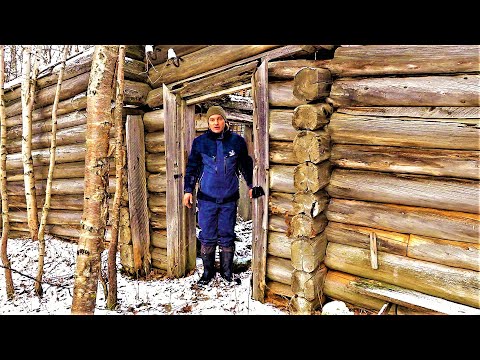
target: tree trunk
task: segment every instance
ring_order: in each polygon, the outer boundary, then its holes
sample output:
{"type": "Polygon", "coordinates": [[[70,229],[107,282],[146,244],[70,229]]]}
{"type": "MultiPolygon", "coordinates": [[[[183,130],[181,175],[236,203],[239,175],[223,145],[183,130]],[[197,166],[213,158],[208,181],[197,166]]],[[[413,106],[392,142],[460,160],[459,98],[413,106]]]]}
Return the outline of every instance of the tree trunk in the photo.
{"type": "Polygon", "coordinates": [[[329,94],[332,81],[331,74],[328,69],[320,68],[305,67],[297,72],[294,77],[293,94],[297,98],[308,102],[321,99],[325,99],[329,94]]]}
{"type": "MultiPolygon", "coordinates": [[[[143,117],[144,127],[146,132],[151,132],[164,131],[164,123],[165,119],[164,116],[164,112],[163,108],[158,110],[150,111],[145,113],[143,117]]],[[[147,98],[147,104],[148,102],[148,96],[147,98]]]]}
{"type": "Polygon", "coordinates": [[[293,92],[294,90],[294,80],[287,80],[285,81],[275,81],[269,82],[268,94],[269,98],[269,105],[272,107],[287,107],[294,108],[300,105],[306,104],[307,101],[296,97],[293,92]]]}
{"type": "Polygon", "coordinates": [[[336,49],[334,58],[324,64],[336,77],[359,76],[369,76],[415,74],[435,74],[479,72],[479,45],[392,45],[372,45],[353,47],[340,47],[336,49]]]}
{"type": "Polygon", "coordinates": [[[463,75],[441,76],[401,77],[367,78],[362,79],[350,78],[336,79],[332,85],[329,100],[335,107],[352,106],[480,106],[480,100],[478,95],[480,86],[480,75],[476,74],[461,74],[463,75]]]}
{"type": "Polygon", "coordinates": [[[480,124],[479,119],[438,119],[404,118],[347,115],[338,113],[334,113],[331,117],[328,129],[333,143],[350,144],[379,145],[443,149],[474,150],[480,150],[480,144],[477,140],[480,136],[480,124]]]}
{"type": "Polygon", "coordinates": [[[166,173],[166,162],[165,153],[147,153],[146,156],[146,170],[151,173],[166,173]]]}
{"type": "Polygon", "coordinates": [[[303,214],[308,215],[311,217],[317,217],[320,213],[326,209],[329,198],[328,194],[324,190],[320,190],[317,192],[313,193],[309,191],[300,191],[295,193],[293,197],[293,214],[303,214]]]}
{"type": "Polygon", "coordinates": [[[332,147],[330,161],[339,167],[352,169],[411,174],[418,174],[459,178],[480,179],[480,174],[478,170],[480,167],[480,161],[478,151],[468,151],[433,149],[405,148],[398,147],[378,146],[348,145],[337,144],[332,147]]]}
{"type": "Polygon", "coordinates": [[[145,147],[146,151],[150,153],[154,153],[165,152],[165,133],[162,131],[156,131],[158,132],[154,132],[145,134],[145,147]]]}
{"type": "Polygon", "coordinates": [[[420,236],[411,234],[409,239],[407,251],[407,256],[413,258],[455,267],[473,270],[479,272],[480,270],[480,265],[479,261],[480,257],[480,244],[468,244],[463,242],[446,240],[439,239],[420,236]]]}
{"type": "Polygon", "coordinates": [[[304,298],[309,301],[314,301],[316,298],[318,302],[323,304],[325,300],[323,292],[323,286],[327,272],[327,267],[323,264],[317,264],[320,265],[316,270],[311,272],[307,272],[299,270],[294,270],[292,278],[292,290],[296,295],[304,298]]]}
{"type": "Polygon", "coordinates": [[[478,234],[480,233],[480,216],[476,214],[437,210],[436,209],[416,207],[351,200],[343,200],[332,198],[327,208],[326,214],[329,221],[333,221],[391,231],[408,234],[414,234],[437,238],[478,244],[480,242],[478,234]]]}
{"type": "Polygon", "coordinates": [[[302,237],[313,238],[315,237],[324,230],[328,222],[326,217],[323,213],[313,218],[307,215],[299,214],[293,216],[290,224],[291,234],[292,237],[297,238],[302,237]]]}
{"type": "Polygon", "coordinates": [[[331,179],[326,189],[331,197],[397,204],[464,212],[480,213],[479,203],[480,185],[478,181],[466,179],[441,178],[419,175],[408,175],[356,170],[335,169],[332,173],[331,179]]]}
{"type": "Polygon", "coordinates": [[[283,165],[271,165],[270,168],[270,174],[269,178],[270,182],[269,186],[271,191],[283,192],[286,193],[295,193],[294,180],[294,174],[295,166],[283,165]]]}
{"type": "Polygon", "coordinates": [[[324,103],[320,103],[318,104],[310,104],[300,105],[295,108],[293,114],[292,122],[292,126],[297,130],[316,130],[321,128],[325,125],[329,123],[329,117],[333,112],[333,108],[330,104],[324,103]]]}
{"type": "Polygon", "coordinates": [[[397,255],[407,256],[407,248],[409,245],[409,236],[410,235],[361,226],[352,225],[331,221],[330,221],[325,229],[325,233],[328,241],[362,248],[366,249],[370,249],[370,236],[373,232],[376,236],[377,250],[381,252],[385,252],[397,255]]]}
{"type": "Polygon", "coordinates": [[[0,188],[2,203],[2,230],[0,254],[2,260],[2,264],[4,268],[5,280],[5,287],[7,299],[13,300],[14,296],[14,286],[12,277],[11,264],[8,255],[7,248],[10,230],[9,209],[9,201],[7,193],[7,178],[6,166],[7,152],[6,148],[7,136],[6,120],[4,94],[5,74],[5,49],[4,45],[0,45],[0,123],[1,139],[0,148],[1,152],[0,165],[0,174],[1,184],[0,188]]]}
{"type": "Polygon", "coordinates": [[[270,109],[269,114],[269,137],[270,141],[278,140],[279,141],[293,141],[297,133],[296,129],[292,125],[293,114],[293,110],[289,109],[270,109]]]}
{"type": "Polygon", "coordinates": [[[313,67],[313,68],[325,66],[325,60],[296,59],[291,60],[286,60],[270,61],[268,64],[268,77],[277,80],[290,80],[294,78],[296,73],[302,69],[306,67],[313,67]]]}
{"type": "Polygon", "coordinates": [[[323,130],[312,131],[308,130],[303,130],[298,132],[293,142],[293,150],[294,156],[298,163],[307,162],[311,162],[317,164],[329,158],[330,156],[330,136],[328,132],[323,130]]]}
{"type": "Polygon", "coordinates": [[[82,218],[82,230],[78,246],[73,298],[72,305],[72,314],[93,314],[95,309],[97,288],[101,262],[102,243],[106,224],[106,210],[109,164],[108,160],[109,140],[109,135],[111,124],[111,101],[113,97],[112,86],[116,60],[118,56],[118,46],[104,46],[96,45],[94,53],[90,80],[88,88],[87,113],[88,113],[86,138],[87,150],[85,158],[86,169],[85,174],[85,205],[82,218]]]}
{"type": "Polygon", "coordinates": [[[269,157],[270,163],[282,164],[285,165],[295,165],[299,163],[295,157],[294,150],[294,145],[292,142],[280,141],[269,141],[269,157]]]}
{"type": "Polygon", "coordinates": [[[326,267],[375,280],[382,281],[408,289],[414,290],[455,302],[478,308],[480,307],[480,301],[478,291],[480,284],[480,279],[477,271],[466,270],[420,260],[412,259],[402,256],[385,253],[378,253],[379,269],[372,269],[370,263],[370,251],[342,244],[328,243],[325,261],[326,267]]]}
{"type": "Polygon", "coordinates": [[[294,169],[294,184],[296,191],[310,191],[314,193],[325,187],[329,183],[331,171],[331,164],[328,160],[322,162],[318,164],[308,163],[310,162],[298,164],[294,169]]]}
{"type": "Polygon", "coordinates": [[[273,256],[287,259],[291,259],[291,246],[293,239],[289,237],[284,233],[272,231],[268,231],[268,235],[267,254],[273,256]]]}
{"type": "Polygon", "coordinates": [[[289,259],[286,259],[273,256],[267,256],[266,275],[268,279],[279,282],[284,284],[291,285],[292,283],[292,277],[294,269],[291,264],[289,259]]]}
{"type": "Polygon", "coordinates": [[[323,262],[325,255],[325,251],[327,244],[327,239],[324,232],[312,238],[304,237],[296,238],[291,245],[291,258],[292,266],[296,269],[308,273],[312,272],[323,262]]]}
{"type": "Polygon", "coordinates": [[[289,215],[294,216],[292,200],[293,202],[293,194],[289,193],[275,192],[270,192],[269,197],[269,211],[273,214],[285,215],[289,215]]]}

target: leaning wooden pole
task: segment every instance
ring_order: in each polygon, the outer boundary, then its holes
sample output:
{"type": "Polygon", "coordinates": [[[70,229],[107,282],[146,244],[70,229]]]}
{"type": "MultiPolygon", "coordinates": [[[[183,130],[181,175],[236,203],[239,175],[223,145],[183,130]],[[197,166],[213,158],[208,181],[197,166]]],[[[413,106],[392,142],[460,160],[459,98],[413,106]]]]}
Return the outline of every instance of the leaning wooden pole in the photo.
{"type": "Polygon", "coordinates": [[[56,138],[57,124],[57,116],[56,112],[58,107],[63,76],[69,46],[64,46],[62,63],[58,77],[57,87],[52,112],[51,144],[50,149],[50,162],[48,171],[47,180],[45,199],[42,211],[39,229],[38,231],[39,251],[39,259],[38,268],[35,286],[36,295],[41,296],[43,292],[41,285],[43,273],[45,250],[45,241],[44,236],[48,213],[50,208],[51,192],[54,168],[55,166],[56,138]]]}
{"type": "Polygon", "coordinates": [[[81,223],[81,233],[78,245],[71,314],[93,314],[95,309],[99,275],[100,271],[102,246],[105,236],[108,194],[109,172],[108,152],[109,148],[109,134],[111,126],[111,113],[112,87],[116,61],[118,57],[118,46],[107,46],[97,45],[95,49],[87,94],[87,122],[85,168],[84,195],[84,208],[81,223]]]}
{"type": "Polygon", "coordinates": [[[1,257],[5,275],[6,293],[8,299],[13,299],[14,295],[14,287],[12,277],[11,265],[8,257],[7,248],[10,225],[9,220],[9,208],[7,191],[6,160],[7,156],[6,143],[7,139],[6,135],[7,131],[5,109],[4,94],[5,72],[5,63],[4,56],[5,52],[4,45],[0,45],[0,126],[1,140],[0,145],[1,149],[0,162],[1,193],[2,205],[2,226],[1,249],[1,257]]]}
{"type": "Polygon", "coordinates": [[[111,238],[108,253],[108,283],[107,308],[113,310],[117,304],[117,277],[116,260],[119,229],[119,218],[122,187],[123,167],[124,158],[123,153],[123,126],[122,115],[124,92],[124,76],[125,54],[125,45],[120,45],[119,50],[117,69],[116,90],[116,100],[114,112],[115,142],[115,165],[116,185],[113,204],[111,227],[111,238]]]}

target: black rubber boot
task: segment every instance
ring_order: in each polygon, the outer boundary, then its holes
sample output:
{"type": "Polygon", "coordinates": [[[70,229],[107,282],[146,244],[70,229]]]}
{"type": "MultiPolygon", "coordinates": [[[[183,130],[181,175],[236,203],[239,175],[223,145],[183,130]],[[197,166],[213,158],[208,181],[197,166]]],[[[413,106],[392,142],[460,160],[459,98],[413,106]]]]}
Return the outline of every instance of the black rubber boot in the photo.
{"type": "Polygon", "coordinates": [[[220,264],[220,274],[222,278],[229,282],[233,282],[233,262],[235,250],[235,246],[225,247],[221,245],[219,250],[220,264]]]}
{"type": "Polygon", "coordinates": [[[207,246],[201,245],[200,254],[204,267],[204,271],[201,278],[199,279],[198,284],[203,285],[207,284],[214,278],[216,273],[215,266],[215,253],[216,247],[215,245],[211,246],[207,246]]]}

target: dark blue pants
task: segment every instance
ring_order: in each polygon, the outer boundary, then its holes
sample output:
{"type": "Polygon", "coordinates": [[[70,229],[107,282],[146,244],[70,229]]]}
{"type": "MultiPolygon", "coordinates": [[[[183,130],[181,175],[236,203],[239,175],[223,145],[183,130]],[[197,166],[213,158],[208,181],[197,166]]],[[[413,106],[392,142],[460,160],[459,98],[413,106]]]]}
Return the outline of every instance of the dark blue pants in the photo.
{"type": "Polygon", "coordinates": [[[236,222],[237,206],[237,201],[233,201],[220,204],[210,201],[202,200],[198,199],[198,224],[200,228],[199,241],[206,246],[219,245],[223,247],[229,247],[234,245],[235,238],[235,234],[234,230],[236,222]]]}

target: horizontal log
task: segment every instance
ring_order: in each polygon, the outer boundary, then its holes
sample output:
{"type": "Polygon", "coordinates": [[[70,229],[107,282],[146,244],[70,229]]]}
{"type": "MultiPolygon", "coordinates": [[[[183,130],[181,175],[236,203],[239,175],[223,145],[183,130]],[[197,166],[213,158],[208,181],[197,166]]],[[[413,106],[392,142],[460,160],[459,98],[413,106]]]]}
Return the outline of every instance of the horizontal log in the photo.
{"type": "MultiPolygon", "coordinates": [[[[51,195],[67,195],[84,194],[84,178],[73,178],[71,179],[54,179],[52,182],[51,195]]],[[[25,194],[24,185],[24,181],[13,181],[8,183],[7,192],[8,195],[20,195],[25,194]]],[[[46,180],[35,181],[35,187],[37,196],[44,195],[46,190],[46,180]]],[[[109,182],[108,193],[115,193],[115,185],[116,181],[115,177],[109,177],[109,182]]]]}
{"type": "Polygon", "coordinates": [[[337,77],[360,76],[399,75],[420,74],[437,74],[479,72],[480,67],[478,54],[480,50],[478,45],[370,45],[354,47],[338,47],[335,51],[334,57],[324,65],[337,77]]]}
{"type": "Polygon", "coordinates": [[[146,103],[149,107],[153,109],[155,108],[162,107],[163,105],[163,87],[159,87],[153,89],[148,92],[146,99],[146,103]]]}
{"type": "Polygon", "coordinates": [[[291,300],[291,305],[293,309],[292,313],[296,315],[307,315],[305,316],[319,314],[317,311],[321,306],[321,303],[317,299],[316,297],[314,301],[310,301],[301,296],[294,296],[291,300]]]}
{"type": "Polygon", "coordinates": [[[270,231],[268,232],[267,249],[267,254],[272,256],[279,257],[287,259],[291,259],[291,246],[293,239],[289,237],[284,233],[280,232],[270,231]]]}
{"type": "Polygon", "coordinates": [[[469,306],[480,308],[480,300],[478,292],[480,284],[480,279],[477,271],[462,269],[386,253],[378,253],[378,269],[372,269],[370,263],[370,251],[356,247],[334,243],[328,243],[326,252],[325,261],[326,267],[375,280],[384,281],[390,284],[413,290],[469,306]]]}
{"type": "Polygon", "coordinates": [[[145,46],[143,45],[126,45],[125,52],[126,57],[132,58],[137,60],[144,61],[145,57],[145,46]]]}
{"type": "Polygon", "coordinates": [[[169,66],[165,63],[156,65],[149,70],[148,74],[152,88],[162,87],[162,84],[169,84],[227,65],[231,64],[239,60],[245,59],[259,54],[266,51],[279,47],[278,45],[213,45],[198,50],[193,53],[187,54],[183,56],[179,67],[169,66]]]}
{"type": "Polygon", "coordinates": [[[310,191],[314,193],[325,187],[329,183],[331,172],[331,164],[328,160],[322,162],[318,164],[314,164],[309,162],[305,163],[301,163],[294,168],[294,182],[295,192],[300,191],[310,191]]]}
{"type": "Polygon", "coordinates": [[[408,257],[455,267],[473,270],[480,272],[480,244],[470,244],[463,242],[446,240],[414,235],[410,235],[407,252],[408,257]]]}
{"type": "Polygon", "coordinates": [[[293,194],[289,193],[275,192],[269,192],[269,210],[272,214],[285,215],[289,215],[294,216],[293,207],[293,194]]]}
{"type": "Polygon", "coordinates": [[[449,240],[460,241],[478,244],[480,241],[478,234],[480,233],[480,216],[476,214],[448,211],[425,208],[351,200],[344,200],[332,198],[327,208],[326,215],[329,221],[333,221],[408,234],[413,234],[449,240]]]}
{"type": "Polygon", "coordinates": [[[158,132],[153,132],[145,134],[145,148],[147,152],[152,153],[156,153],[165,152],[165,133],[162,131],[156,131],[158,132]]]}
{"type": "Polygon", "coordinates": [[[370,236],[373,232],[376,236],[377,248],[378,252],[387,252],[393,254],[404,256],[407,256],[407,249],[409,245],[409,235],[400,233],[382,230],[369,227],[346,224],[332,221],[329,222],[324,232],[328,241],[366,249],[370,249],[370,236]]]}
{"type": "Polygon", "coordinates": [[[336,107],[351,106],[480,106],[480,99],[478,95],[480,88],[480,75],[476,74],[461,74],[463,75],[441,76],[401,77],[369,78],[360,79],[354,78],[340,78],[333,82],[328,100],[336,107]]]}
{"type": "MultiPolygon", "coordinates": [[[[79,225],[83,215],[83,211],[65,210],[49,210],[47,217],[47,224],[68,225],[79,225]]],[[[27,211],[18,210],[16,211],[9,211],[9,221],[13,223],[27,223],[27,211]]],[[[41,216],[41,212],[38,212],[38,219],[40,220],[41,216]]]]}
{"type": "Polygon", "coordinates": [[[148,207],[152,212],[157,213],[161,213],[166,214],[166,194],[164,193],[156,193],[154,194],[149,194],[147,202],[148,203],[148,207]]]}
{"type": "Polygon", "coordinates": [[[316,298],[319,303],[324,303],[323,285],[325,281],[325,278],[327,273],[327,269],[325,265],[321,264],[315,271],[311,272],[307,272],[299,270],[294,270],[292,278],[292,290],[295,295],[302,297],[309,301],[314,301],[316,298]]]}
{"type": "Polygon", "coordinates": [[[453,177],[459,178],[480,179],[480,174],[478,170],[480,167],[479,151],[445,150],[447,149],[430,149],[408,148],[384,146],[373,146],[336,144],[332,147],[330,159],[331,163],[341,168],[387,172],[398,173],[453,177]]]}
{"type": "Polygon", "coordinates": [[[146,158],[145,162],[146,166],[146,170],[151,173],[166,173],[166,162],[165,153],[161,152],[163,153],[146,153],[146,158]]]}
{"type": "Polygon", "coordinates": [[[335,113],[330,117],[328,128],[333,143],[352,144],[378,145],[447,149],[470,150],[480,150],[480,145],[477,140],[480,136],[480,119],[435,119],[380,117],[372,116],[360,116],[335,113]]]}
{"type": "MultiPolygon", "coordinates": [[[[61,90],[59,100],[63,100],[70,99],[76,95],[80,94],[86,91],[87,89],[90,76],[90,72],[87,72],[62,82],[61,90]]],[[[48,105],[53,104],[57,86],[55,85],[57,84],[41,89],[35,92],[33,109],[37,109],[42,108],[48,105]]],[[[21,100],[12,104],[5,109],[6,117],[11,117],[22,113],[22,107],[21,100]]]]}
{"type": "MultiPolygon", "coordinates": [[[[57,117],[57,131],[63,129],[85,124],[86,124],[87,120],[87,114],[85,110],[78,110],[57,117]]],[[[32,135],[43,133],[50,133],[52,126],[52,119],[47,119],[45,120],[37,121],[32,123],[32,135]]],[[[7,134],[7,140],[12,140],[17,139],[22,137],[23,125],[19,124],[9,128],[7,134]]]]}
{"type": "Polygon", "coordinates": [[[329,123],[329,118],[333,112],[333,108],[330,104],[326,103],[319,103],[317,104],[310,104],[300,105],[295,108],[293,113],[292,124],[293,127],[298,130],[316,130],[321,128],[325,125],[329,123]]]}
{"type": "Polygon", "coordinates": [[[314,193],[307,191],[300,191],[295,193],[293,197],[293,214],[305,214],[314,217],[318,216],[321,212],[325,210],[327,206],[329,198],[328,194],[324,190],[320,190],[314,193]]]}
{"type": "Polygon", "coordinates": [[[480,185],[478,181],[467,179],[445,178],[420,175],[409,175],[357,170],[335,169],[332,174],[326,190],[331,197],[352,199],[421,207],[475,213],[480,213],[479,201],[480,185]]]}
{"type": "Polygon", "coordinates": [[[310,273],[317,269],[324,259],[327,243],[327,239],[324,232],[312,238],[304,237],[296,238],[291,244],[291,263],[295,270],[310,273]]]}
{"type": "Polygon", "coordinates": [[[308,215],[302,214],[297,214],[293,216],[290,224],[291,236],[295,238],[301,238],[305,237],[310,238],[314,238],[324,230],[328,222],[327,217],[323,213],[313,218],[308,215]]]}
{"type": "Polygon", "coordinates": [[[293,142],[293,153],[295,158],[298,163],[307,162],[311,162],[317,164],[329,158],[330,156],[330,136],[328,132],[324,130],[318,130],[314,131],[308,130],[300,130],[297,134],[293,142]]]}
{"type": "Polygon", "coordinates": [[[154,247],[151,252],[152,266],[159,269],[163,270],[167,270],[167,250],[162,248],[156,248],[154,247]]]}
{"type": "MultiPolygon", "coordinates": [[[[52,195],[50,201],[50,209],[59,210],[83,210],[84,199],[83,198],[83,194],[77,194],[75,195],[52,195]]],[[[9,204],[10,208],[26,208],[26,204],[25,195],[13,195],[8,197],[9,204]]],[[[45,197],[43,196],[37,196],[37,206],[39,209],[43,208],[45,197]]]]}
{"type": "Polygon", "coordinates": [[[290,298],[294,295],[291,289],[291,286],[289,285],[274,281],[266,281],[266,285],[267,293],[270,292],[279,296],[284,297],[288,304],[288,298],[290,298]]]}
{"type": "MultiPolygon", "coordinates": [[[[79,110],[86,109],[87,103],[87,96],[85,92],[75,96],[72,98],[61,101],[58,103],[57,112],[58,117],[65,114],[73,112],[79,110]]],[[[32,111],[32,123],[41,120],[47,119],[51,119],[52,113],[53,105],[48,105],[48,106],[32,111]]],[[[7,128],[22,124],[22,114],[6,118],[7,128]]]]}
{"type": "Polygon", "coordinates": [[[294,146],[293,142],[281,141],[269,141],[269,159],[270,163],[282,164],[285,165],[296,165],[300,162],[296,158],[294,152],[294,146]]]}
{"type": "Polygon", "coordinates": [[[124,78],[128,80],[137,81],[145,83],[147,82],[147,74],[146,65],[143,60],[134,59],[129,57],[125,57],[124,72],[124,78]]]}
{"type": "Polygon", "coordinates": [[[269,137],[270,141],[278,140],[279,141],[293,141],[296,135],[297,131],[292,125],[293,114],[293,110],[289,109],[269,109],[269,137]]]}
{"type": "Polygon", "coordinates": [[[149,85],[145,83],[137,81],[125,80],[124,83],[124,104],[128,104],[138,106],[142,106],[146,104],[147,96],[151,89],[149,85]]]}
{"type": "MultiPolygon", "coordinates": [[[[377,298],[359,293],[355,283],[365,278],[342,272],[329,269],[325,278],[325,281],[323,289],[325,295],[335,300],[343,301],[351,304],[355,306],[371,310],[378,311],[382,308],[385,303],[386,302],[377,298]]],[[[429,315],[433,314],[431,311],[411,309],[395,304],[388,313],[390,315],[429,315]]]]}
{"type": "Polygon", "coordinates": [[[163,131],[164,129],[164,122],[165,120],[164,115],[164,111],[163,109],[159,109],[157,110],[146,112],[143,116],[143,118],[144,128],[146,132],[152,132],[163,131]]]}
{"type": "Polygon", "coordinates": [[[271,214],[268,218],[268,229],[269,231],[285,233],[288,237],[289,235],[289,227],[291,219],[291,216],[285,215],[282,216],[280,215],[271,214]]]}
{"type": "Polygon", "coordinates": [[[151,213],[150,216],[150,224],[153,229],[167,229],[167,226],[166,215],[164,214],[151,213]]]}
{"type": "Polygon", "coordinates": [[[272,107],[287,107],[294,108],[300,105],[308,103],[307,101],[296,97],[293,92],[294,86],[294,80],[285,80],[283,81],[273,81],[269,82],[268,87],[268,93],[269,105],[272,107]]]}
{"type": "Polygon", "coordinates": [[[167,231],[165,230],[156,230],[150,232],[150,244],[155,247],[160,248],[167,249],[167,231]]]}
{"type": "Polygon", "coordinates": [[[269,185],[270,191],[274,191],[288,193],[295,193],[294,180],[294,171],[296,167],[292,165],[271,165],[269,171],[269,185]]]}
{"type": "Polygon", "coordinates": [[[147,188],[149,192],[158,193],[165,193],[166,191],[166,173],[160,173],[156,174],[152,174],[148,175],[147,180],[147,188]]]}
{"type": "Polygon", "coordinates": [[[291,285],[292,283],[292,277],[294,269],[291,264],[289,259],[286,259],[273,256],[267,256],[266,267],[266,277],[271,280],[279,282],[284,284],[291,285]]]}
{"type": "Polygon", "coordinates": [[[284,60],[268,61],[268,75],[269,79],[276,80],[290,80],[294,78],[296,73],[300,70],[305,67],[320,67],[325,66],[325,60],[298,59],[294,59],[290,60],[284,60]]]}
{"type": "Polygon", "coordinates": [[[222,106],[226,112],[230,110],[235,111],[239,111],[251,113],[253,110],[253,99],[250,97],[241,96],[233,94],[228,94],[220,98],[212,100],[207,100],[202,104],[204,109],[208,109],[210,106],[217,105],[222,106]]]}
{"type": "Polygon", "coordinates": [[[177,57],[181,57],[185,55],[201,49],[206,47],[209,45],[154,45],[154,49],[153,52],[148,54],[149,64],[156,65],[167,62],[168,49],[173,49],[177,57]]]}
{"type": "Polygon", "coordinates": [[[323,68],[319,68],[305,67],[297,72],[294,77],[293,94],[299,99],[309,102],[324,99],[329,95],[332,82],[332,79],[330,70],[323,68]]]}
{"type": "Polygon", "coordinates": [[[336,109],[337,113],[352,115],[364,115],[388,117],[408,117],[428,119],[430,118],[435,119],[451,118],[464,119],[472,119],[470,118],[479,119],[480,117],[480,107],[343,107],[336,109]]]}

